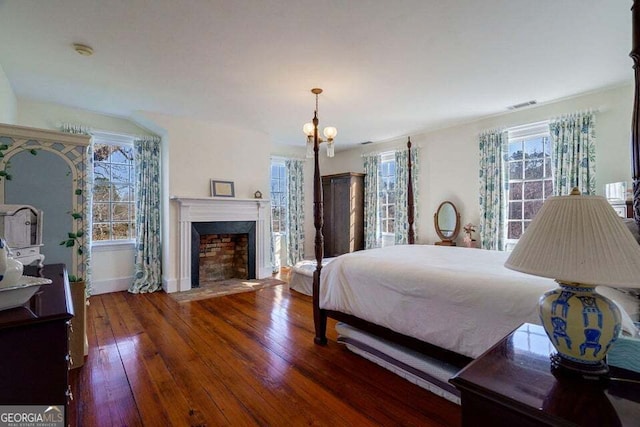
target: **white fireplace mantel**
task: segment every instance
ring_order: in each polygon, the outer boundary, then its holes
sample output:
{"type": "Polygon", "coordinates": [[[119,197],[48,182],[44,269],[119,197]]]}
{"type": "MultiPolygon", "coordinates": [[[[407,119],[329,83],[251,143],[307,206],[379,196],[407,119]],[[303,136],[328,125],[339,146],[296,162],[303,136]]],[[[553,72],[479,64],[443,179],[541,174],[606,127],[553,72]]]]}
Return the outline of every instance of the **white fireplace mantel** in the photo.
{"type": "Polygon", "coordinates": [[[270,201],[263,199],[246,199],[217,197],[193,198],[174,196],[170,198],[179,205],[178,223],[180,244],[179,248],[178,283],[178,291],[183,291],[191,289],[191,233],[193,222],[238,221],[256,221],[256,275],[258,279],[270,277],[272,273],[270,258],[270,240],[268,223],[270,216],[270,201]]]}

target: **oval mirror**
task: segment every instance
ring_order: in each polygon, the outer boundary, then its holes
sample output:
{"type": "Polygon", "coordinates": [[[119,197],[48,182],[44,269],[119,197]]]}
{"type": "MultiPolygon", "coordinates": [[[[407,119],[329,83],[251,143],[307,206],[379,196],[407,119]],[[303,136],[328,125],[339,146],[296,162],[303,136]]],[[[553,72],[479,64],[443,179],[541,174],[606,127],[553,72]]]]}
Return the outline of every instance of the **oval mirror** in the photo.
{"type": "Polygon", "coordinates": [[[460,216],[454,204],[450,201],[446,201],[441,203],[434,215],[434,223],[436,231],[442,242],[436,242],[437,245],[443,245],[454,246],[456,245],[454,241],[459,233],[460,223],[460,216]]]}

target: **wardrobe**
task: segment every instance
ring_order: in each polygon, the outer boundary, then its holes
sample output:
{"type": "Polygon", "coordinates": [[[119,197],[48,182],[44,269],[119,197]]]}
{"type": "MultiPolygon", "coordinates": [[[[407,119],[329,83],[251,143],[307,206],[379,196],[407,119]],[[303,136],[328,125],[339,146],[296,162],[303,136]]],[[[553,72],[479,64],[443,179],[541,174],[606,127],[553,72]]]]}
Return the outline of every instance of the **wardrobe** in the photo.
{"type": "Polygon", "coordinates": [[[322,177],[323,205],[324,222],[323,226],[324,246],[324,257],[332,257],[363,249],[364,245],[364,174],[360,173],[347,172],[322,177]]]}

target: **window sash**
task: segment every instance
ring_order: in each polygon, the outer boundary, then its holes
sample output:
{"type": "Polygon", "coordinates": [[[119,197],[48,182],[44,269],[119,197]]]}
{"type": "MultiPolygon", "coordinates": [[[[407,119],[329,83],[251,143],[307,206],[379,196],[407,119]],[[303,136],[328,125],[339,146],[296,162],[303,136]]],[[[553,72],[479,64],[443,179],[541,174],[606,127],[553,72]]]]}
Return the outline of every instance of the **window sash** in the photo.
{"type": "Polygon", "coordinates": [[[271,166],[270,191],[271,205],[271,211],[272,229],[273,233],[282,234],[286,233],[286,188],[287,184],[286,173],[286,168],[284,162],[272,161],[271,166]]]}
{"type": "Polygon", "coordinates": [[[133,137],[106,134],[103,136],[95,134],[92,143],[92,172],[94,176],[93,182],[92,223],[92,244],[102,245],[112,243],[134,242],[136,236],[135,227],[135,163],[133,147],[133,137]],[[131,152],[132,160],[123,160],[111,154],[104,160],[95,160],[95,150],[101,146],[122,147],[131,152]],[[95,176],[96,170],[100,170],[102,177],[97,180],[95,176]],[[119,171],[118,175],[114,176],[114,170],[119,171]],[[124,196],[124,199],[117,199],[118,196],[124,196]],[[100,190],[104,191],[100,197],[100,190]]]}
{"type": "Polygon", "coordinates": [[[508,176],[508,182],[507,219],[505,224],[508,249],[518,242],[519,238],[508,237],[512,235],[522,235],[543,203],[551,194],[548,190],[548,186],[552,183],[550,137],[548,122],[540,122],[530,125],[521,126],[508,130],[508,148],[509,157],[506,164],[508,176]],[[542,143],[542,151],[526,152],[538,143],[542,143]],[[542,162],[542,171],[537,171],[534,162],[542,162]],[[526,193],[533,191],[538,191],[536,183],[540,183],[539,193],[534,195],[526,193]],[[518,214],[514,214],[513,209],[518,205],[518,214]],[[517,171],[519,176],[512,177],[513,171],[517,171]],[[541,174],[541,176],[527,176],[528,171],[533,175],[541,174]],[[519,196],[514,197],[516,190],[519,196]]]}
{"type": "Polygon", "coordinates": [[[394,234],[395,208],[395,156],[393,152],[389,152],[380,154],[380,167],[378,177],[380,191],[378,195],[378,203],[380,228],[382,235],[389,235],[394,234]]]}

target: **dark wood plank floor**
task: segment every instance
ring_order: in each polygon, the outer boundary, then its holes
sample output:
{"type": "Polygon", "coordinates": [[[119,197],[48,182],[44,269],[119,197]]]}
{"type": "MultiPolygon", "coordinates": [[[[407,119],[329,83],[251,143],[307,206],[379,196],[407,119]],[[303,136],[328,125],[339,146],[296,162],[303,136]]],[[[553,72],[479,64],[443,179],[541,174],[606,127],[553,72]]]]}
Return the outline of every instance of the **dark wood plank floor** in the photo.
{"type": "Polygon", "coordinates": [[[408,382],[347,350],[335,342],[336,336],[333,321],[328,326],[329,346],[320,347],[313,344],[312,300],[284,285],[252,292],[179,304],[162,292],[146,295],[134,295],[122,292],[91,297],[87,318],[89,354],[83,367],[71,372],[76,406],[70,412],[73,424],[80,426],[217,426],[260,425],[283,426],[309,425],[352,426],[384,425],[455,426],[461,424],[459,407],[408,382]]]}

